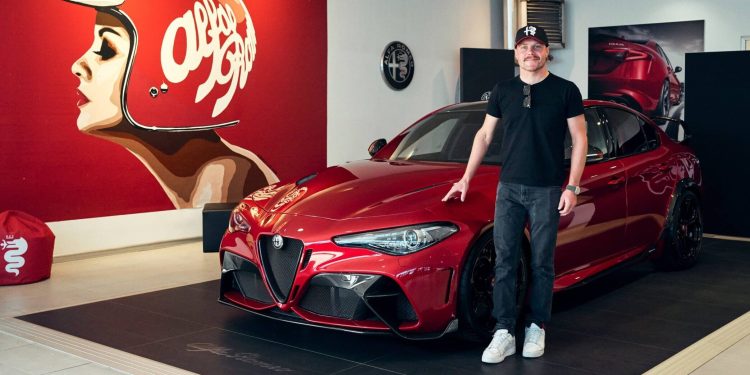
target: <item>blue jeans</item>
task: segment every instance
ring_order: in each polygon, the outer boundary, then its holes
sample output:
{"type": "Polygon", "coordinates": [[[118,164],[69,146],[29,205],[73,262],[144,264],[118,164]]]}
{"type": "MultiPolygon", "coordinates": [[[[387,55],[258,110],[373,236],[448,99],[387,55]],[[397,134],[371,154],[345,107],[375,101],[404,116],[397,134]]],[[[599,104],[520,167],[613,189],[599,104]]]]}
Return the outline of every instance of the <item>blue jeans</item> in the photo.
{"type": "Polygon", "coordinates": [[[560,215],[557,209],[561,195],[561,186],[539,187],[507,183],[500,183],[498,187],[495,211],[494,242],[496,251],[495,274],[495,283],[493,293],[493,315],[497,321],[495,329],[507,329],[511,334],[515,333],[517,313],[516,301],[517,281],[517,268],[522,249],[521,243],[526,222],[529,221],[531,250],[530,255],[530,275],[527,293],[529,311],[526,317],[526,324],[536,323],[540,327],[551,318],[552,293],[554,274],[554,252],[560,215]]]}

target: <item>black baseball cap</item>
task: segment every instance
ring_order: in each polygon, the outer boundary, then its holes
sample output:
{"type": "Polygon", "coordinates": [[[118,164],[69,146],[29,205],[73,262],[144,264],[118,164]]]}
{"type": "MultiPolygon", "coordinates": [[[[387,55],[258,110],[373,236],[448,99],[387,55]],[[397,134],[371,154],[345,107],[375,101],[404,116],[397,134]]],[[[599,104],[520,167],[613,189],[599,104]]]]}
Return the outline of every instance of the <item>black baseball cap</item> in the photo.
{"type": "Polygon", "coordinates": [[[533,39],[539,42],[544,44],[545,46],[549,46],[548,38],[545,31],[541,26],[533,25],[530,24],[519,29],[516,34],[515,41],[515,47],[524,40],[529,39],[533,39]]]}

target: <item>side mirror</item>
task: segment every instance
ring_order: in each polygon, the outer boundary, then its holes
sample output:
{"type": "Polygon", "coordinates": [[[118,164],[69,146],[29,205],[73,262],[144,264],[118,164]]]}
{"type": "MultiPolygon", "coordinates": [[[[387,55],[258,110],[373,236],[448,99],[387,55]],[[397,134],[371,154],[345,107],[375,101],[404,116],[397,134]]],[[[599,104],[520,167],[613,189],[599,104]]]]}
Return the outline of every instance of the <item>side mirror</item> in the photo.
{"type": "Polygon", "coordinates": [[[681,72],[683,70],[682,67],[678,66],[677,65],[674,69],[674,72],[677,73],[681,72]]]}
{"type": "Polygon", "coordinates": [[[370,156],[373,156],[379,151],[387,144],[386,140],[381,138],[376,140],[372,142],[368,148],[368,152],[370,156]]]}

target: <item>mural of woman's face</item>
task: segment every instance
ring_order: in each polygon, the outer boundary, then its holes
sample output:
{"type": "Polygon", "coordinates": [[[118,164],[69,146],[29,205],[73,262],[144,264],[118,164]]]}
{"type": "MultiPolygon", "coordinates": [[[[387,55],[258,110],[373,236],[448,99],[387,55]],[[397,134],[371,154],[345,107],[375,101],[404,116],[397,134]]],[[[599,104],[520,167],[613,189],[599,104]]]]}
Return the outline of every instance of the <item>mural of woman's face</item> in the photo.
{"type": "Polygon", "coordinates": [[[113,126],[121,122],[123,115],[121,96],[124,75],[130,50],[130,38],[127,31],[119,20],[108,13],[98,12],[94,29],[94,39],[92,45],[78,60],[73,63],[71,70],[79,79],[78,93],[79,97],[77,105],[81,111],[77,119],[77,125],[80,131],[87,132],[113,126]]]}

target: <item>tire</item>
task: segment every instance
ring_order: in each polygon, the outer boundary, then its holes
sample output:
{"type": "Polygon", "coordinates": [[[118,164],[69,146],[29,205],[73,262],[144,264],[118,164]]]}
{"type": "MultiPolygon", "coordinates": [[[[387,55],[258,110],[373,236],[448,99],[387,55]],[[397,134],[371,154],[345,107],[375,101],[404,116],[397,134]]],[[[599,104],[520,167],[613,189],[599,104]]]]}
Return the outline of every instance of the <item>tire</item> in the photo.
{"type": "Polygon", "coordinates": [[[662,86],[659,99],[658,105],[655,111],[655,115],[660,116],[669,116],[669,112],[671,108],[671,103],[669,94],[670,88],[668,80],[665,80],[662,86]]]}
{"type": "Polygon", "coordinates": [[[668,221],[668,226],[665,230],[663,241],[663,251],[656,263],[659,268],[665,270],[680,270],[688,268],[695,264],[701,249],[703,229],[702,213],[699,200],[696,194],[686,189],[678,197],[668,221]]]}
{"type": "MultiPolygon", "coordinates": [[[[495,320],[492,316],[493,303],[492,298],[492,293],[494,286],[494,277],[495,251],[492,231],[488,231],[476,242],[472,248],[461,273],[458,295],[458,303],[457,307],[461,332],[464,338],[472,339],[489,337],[493,331],[495,320]]],[[[516,303],[517,311],[520,317],[524,305],[530,272],[527,250],[524,245],[519,261],[517,281],[518,289],[516,297],[516,303]]]]}

